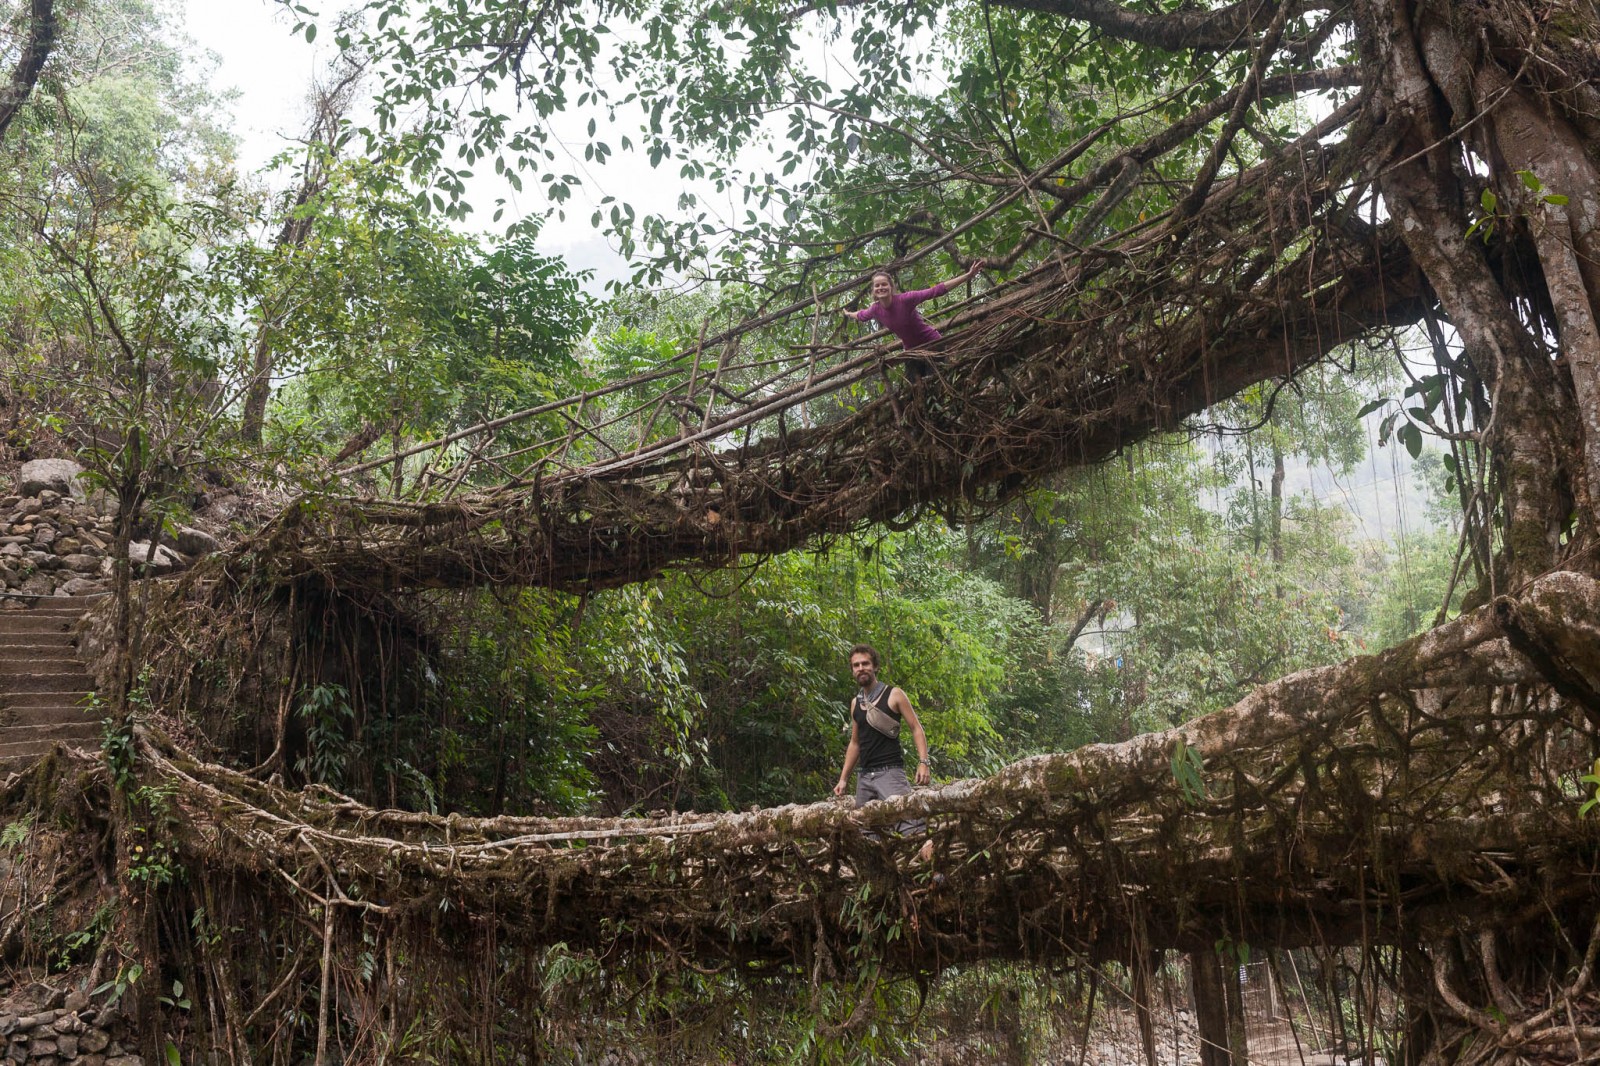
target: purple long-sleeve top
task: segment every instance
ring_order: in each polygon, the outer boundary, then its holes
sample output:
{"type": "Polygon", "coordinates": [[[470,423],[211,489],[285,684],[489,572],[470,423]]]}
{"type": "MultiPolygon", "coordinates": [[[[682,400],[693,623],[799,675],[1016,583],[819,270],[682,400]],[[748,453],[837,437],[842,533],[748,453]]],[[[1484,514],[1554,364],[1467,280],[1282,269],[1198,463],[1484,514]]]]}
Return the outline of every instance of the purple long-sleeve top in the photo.
{"type": "Polygon", "coordinates": [[[947,284],[941,282],[930,288],[893,294],[886,305],[876,301],[868,307],[854,313],[859,322],[876,320],[900,339],[906,350],[925,348],[941,339],[941,334],[924,320],[917,309],[917,305],[927,300],[945,295],[948,290],[947,284]]]}

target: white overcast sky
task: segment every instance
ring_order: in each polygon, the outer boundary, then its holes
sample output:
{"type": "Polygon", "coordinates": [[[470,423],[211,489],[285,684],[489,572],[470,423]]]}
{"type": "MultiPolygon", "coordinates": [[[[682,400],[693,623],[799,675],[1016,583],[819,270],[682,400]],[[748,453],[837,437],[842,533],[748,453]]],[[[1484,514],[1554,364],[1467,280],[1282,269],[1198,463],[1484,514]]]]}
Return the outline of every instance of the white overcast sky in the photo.
{"type": "MultiPolygon", "coordinates": [[[[288,146],[305,124],[307,90],[320,69],[335,56],[331,45],[306,43],[303,36],[291,34],[293,22],[272,0],[177,0],[185,18],[184,33],[221,59],[214,86],[220,90],[233,89],[239,94],[233,105],[235,134],[240,138],[240,168],[251,173],[288,146]]],[[[650,170],[643,162],[622,156],[604,168],[584,174],[585,186],[578,191],[563,223],[552,216],[542,232],[539,246],[546,254],[562,256],[573,269],[594,269],[596,292],[606,280],[626,278],[628,265],[588,223],[598,197],[608,192],[631,201],[641,210],[668,210],[677,200],[676,174],[650,170]]],[[[492,221],[495,198],[506,197],[509,205],[507,221],[515,215],[518,196],[510,187],[486,179],[474,192],[476,209],[466,225],[488,232],[501,228],[492,221]]],[[[532,192],[521,201],[534,208],[543,207],[543,194],[532,192]]]]}

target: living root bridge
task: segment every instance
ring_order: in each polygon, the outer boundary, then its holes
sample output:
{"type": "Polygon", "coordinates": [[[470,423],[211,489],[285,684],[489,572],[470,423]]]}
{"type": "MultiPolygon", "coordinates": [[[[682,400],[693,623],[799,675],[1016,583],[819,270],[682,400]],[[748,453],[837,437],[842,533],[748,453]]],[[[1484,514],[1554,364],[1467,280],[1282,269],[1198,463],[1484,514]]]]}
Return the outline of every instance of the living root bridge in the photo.
{"type": "Polygon", "coordinates": [[[1416,942],[1466,929],[1508,928],[1575,908],[1592,912],[1600,827],[1579,815],[1578,775],[1596,755],[1593,693],[1600,692],[1600,583],[1563,571],[1390,651],[1282,678],[1229,709],[1160,734],[1023,760],[987,779],[963,781],[854,812],[830,803],[721,815],[687,814],[655,819],[469,819],[369,809],[320,788],[294,793],[145,744],[146,774],[172,787],[186,867],[242,882],[292,908],[331,902],[354,939],[451,926],[446,948],[471,955],[489,943],[530,951],[559,944],[618,960],[674,957],[699,966],[735,962],[814,967],[873,935],[886,972],[919,973],[986,958],[1128,958],[1157,947],[1209,952],[1220,938],[1260,946],[1416,942]],[[917,842],[866,839],[913,813],[929,818],[941,884],[910,862],[917,842]]]}
{"type": "MultiPolygon", "coordinates": [[[[736,405],[665,440],[645,440],[655,421],[640,410],[637,446],[631,424],[580,425],[508,481],[506,459],[464,463],[428,501],[311,497],[288,509],[229,565],[282,583],[313,577],[341,590],[538,585],[575,590],[609,587],[654,576],[673,564],[719,565],[783,551],[874,523],[894,523],[928,506],[969,515],[995,505],[1062,467],[1093,464],[1260,381],[1287,378],[1346,342],[1417,322],[1428,297],[1397,235],[1351,217],[1361,184],[1351,179],[1370,163],[1356,146],[1325,151],[1310,134],[1298,150],[1218,186],[1200,215],[1166,222],[1042,266],[1008,283],[956,318],[946,331],[950,360],[924,388],[856,396],[840,418],[810,428],[794,425],[801,405],[880,378],[884,352],[870,352],[818,367],[799,357],[783,368],[774,391],[754,389],[736,405]],[[452,495],[489,477],[503,484],[452,495]]],[[[690,372],[685,396],[663,395],[656,403],[709,403],[690,372]]]]}

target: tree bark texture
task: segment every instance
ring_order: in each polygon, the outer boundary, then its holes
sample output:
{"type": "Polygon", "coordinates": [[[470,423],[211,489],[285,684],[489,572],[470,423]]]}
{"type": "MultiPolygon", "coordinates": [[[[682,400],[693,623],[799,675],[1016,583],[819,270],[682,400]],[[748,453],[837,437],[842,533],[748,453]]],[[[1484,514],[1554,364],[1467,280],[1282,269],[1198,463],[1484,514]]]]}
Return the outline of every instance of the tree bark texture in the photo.
{"type": "Polygon", "coordinates": [[[1200,1045],[1200,1066],[1244,1066],[1249,1059],[1240,1053],[1246,1046],[1243,1028],[1243,1016],[1238,988],[1237,966],[1229,966],[1216,950],[1193,952],[1189,957],[1193,994],[1193,1002],[1200,1045]]]}
{"type": "Polygon", "coordinates": [[[1493,399],[1490,424],[1484,427],[1505,512],[1502,580],[1521,580],[1554,564],[1576,507],[1581,508],[1580,542],[1594,538],[1600,428],[1596,313],[1600,308],[1600,262],[1595,259],[1600,201],[1596,147],[1580,133],[1572,108],[1582,87],[1553,64],[1555,54],[1594,60],[1595,13],[1580,3],[1550,5],[1542,16],[1520,4],[1407,4],[1369,0],[1360,7],[1363,62],[1373,71],[1379,127],[1392,143],[1377,182],[1406,242],[1493,399]],[[1477,193],[1484,170],[1489,197],[1477,193]]]}
{"type": "Polygon", "coordinates": [[[1539,883],[1459,895],[1449,889],[1498,848],[1500,868],[1582,865],[1596,839],[1553,770],[1582,763],[1590,713],[1561,689],[1581,694],[1600,679],[1600,583],[1565,571],[1380,655],[1297,674],[1263,686],[1233,708],[1166,732],[1021,761],[991,779],[961,782],[848,812],[828,803],[729,815],[679,815],[664,819],[449,819],[358,809],[269,788],[238,775],[152,752],[181,793],[195,831],[188,844],[216,858],[336,854],[352,879],[381,876],[391,901],[450,884],[462,901],[495,897],[509,876],[520,888],[495,906],[527,935],[581,945],[605,934],[590,921],[595,909],[635,915],[634,931],[657,924],[687,951],[787,954],[794,921],[810,925],[812,892],[833,893],[847,884],[825,870],[841,855],[859,880],[892,874],[896,845],[859,836],[912,817],[930,817],[952,890],[921,905],[921,937],[890,949],[898,967],[1027,953],[1058,936],[1101,958],[1130,959],[1143,949],[1214,950],[1220,927],[1239,943],[1288,946],[1356,935],[1393,936],[1386,899],[1354,896],[1356,880],[1408,879],[1410,923],[1484,920],[1537,897],[1539,883]],[[1173,781],[1174,749],[1181,742],[1205,768],[1206,794],[1186,797],[1173,781]],[[656,894],[656,886],[684,877],[711,893],[711,910],[656,894]],[[1137,934],[1128,919],[1127,892],[1142,900],[1137,934]]]}
{"type": "Polygon", "coordinates": [[[463,818],[365,808],[322,788],[296,793],[144,743],[144,779],[172,797],[172,843],[185,869],[227,885],[269,913],[334,898],[361,916],[346,945],[317,937],[316,953],[362,953],[392,937],[458,958],[590,951],[613,968],[660,965],[659,952],[702,966],[815,968],[819,959],[871,958],[874,973],[926,974],[987,959],[1136,960],[1167,947],[1195,955],[1198,980],[1217,983],[1203,1009],[1214,1052],[1245,1061],[1217,930],[1257,951],[1293,946],[1404,945],[1430,967],[1422,990],[1437,1025],[1412,1024],[1418,1040],[1477,1032],[1482,1049],[1539,1049],[1553,1039],[1550,1007],[1574,998],[1585,1011],[1594,953],[1591,871],[1600,860],[1600,829],[1578,815],[1571,775],[1593,757],[1594,691],[1600,691],[1600,581],[1561,571],[1394,649],[1268,683],[1234,707],[1161,734],[1020,761],[998,774],[851,810],[829,803],[729,814],[682,814],[659,818],[463,818]],[[908,864],[919,843],[878,836],[909,816],[929,819],[941,884],[908,864]],[[1176,785],[1172,762],[1180,745],[1204,768],[1201,795],[1176,785]],[[1591,961],[1550,953],[1552,920],[1591,961]],[[463,919],[443,947],[439,898],[463,919]],[[1509,987],[1524,1007],[1506,1012],[1509,987]]]}
{"type": "Polygon", "coordinates": [[[0,141],[4,138],[11,125],[32,93],[55,43],[58,32],[58,23],[53,0],[30,0],[26,39],[16,65],[0,99],[0,141]]]}

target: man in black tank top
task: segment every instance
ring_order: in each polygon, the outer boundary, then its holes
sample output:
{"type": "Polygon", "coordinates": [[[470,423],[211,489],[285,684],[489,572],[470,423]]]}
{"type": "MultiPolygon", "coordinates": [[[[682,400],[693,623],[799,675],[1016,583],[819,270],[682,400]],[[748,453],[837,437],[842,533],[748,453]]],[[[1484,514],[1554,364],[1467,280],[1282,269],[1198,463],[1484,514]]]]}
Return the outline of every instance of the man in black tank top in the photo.
{"type": "MultiPolygon", "coordinates": [[[[909,726],[919,759],[914,779],[919,786],[930,783],[927,739],[921,724],[903,691],[877,681],[878,654],[870,645],[858,644],[850,650],[850,670],[860,690],[851,705],[851,736],[835,795],[844,796],[850,773],[859,766],[855,797],[855,807],[910,792],[899,735],[901,723],[909,726]]],[[[897,827],[902,834],[920,833],[926,828],[923,820],[908,820],[897,827]]],[[[926,854],[931,848],[931,841],[923,849],[926,854]]]]}

